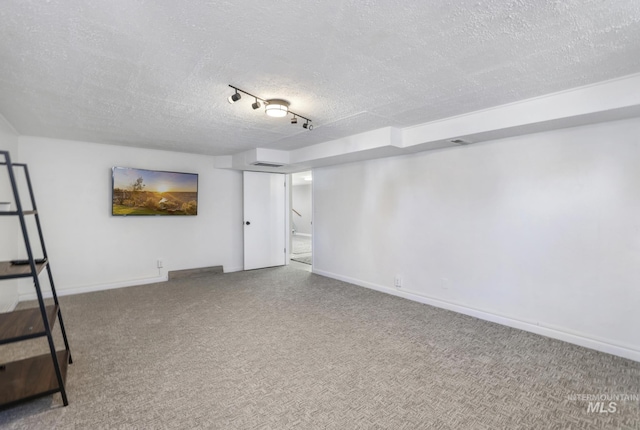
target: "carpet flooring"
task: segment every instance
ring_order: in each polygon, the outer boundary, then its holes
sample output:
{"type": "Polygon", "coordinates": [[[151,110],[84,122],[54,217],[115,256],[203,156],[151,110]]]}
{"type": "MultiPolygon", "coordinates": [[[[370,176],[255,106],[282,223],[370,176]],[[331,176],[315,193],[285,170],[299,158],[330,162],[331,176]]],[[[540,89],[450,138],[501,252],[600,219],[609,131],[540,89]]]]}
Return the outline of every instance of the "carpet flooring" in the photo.
{"type": "Polygon", "coordinates": [[[310,265],[312,265],[312,256],[310,255],[296,256],[298,255],[292,255],[291,258],[291,260],[310,265]]]}
{"type": "MultiPolygon", "coordinates": [[[[49,396],[0,410],[0,428],[5,429],[521,429],[640,429],[640,403],[634,400],[618,401],[614,413],[591,412],[584,395],[638,394],[640,390],[640,367],[639,363],[395,297],[286,266],[276,268],[176,280],[162,283],[64,297],[60,298],[74,358],[66,379],[70,406],[62,408],[59,394],[49,396]]],[[[47,349],[40,339],[0,347],[0,362],[47,349]]]]}
{"type": "Polygon", "coordinates": [[[311,236],[305,236],[295,234],[291,236],[292,240],[292,254],[303,254],[312,252],[312,240],[311,236]]]}
{"type": "Polygon", "coordinates": [[[311,237],[307,236],[295,235],[295,233],[292,237],[292,249],[290,259],[292,260],[311,265],[312,263],[312,242],[311,237]]]}

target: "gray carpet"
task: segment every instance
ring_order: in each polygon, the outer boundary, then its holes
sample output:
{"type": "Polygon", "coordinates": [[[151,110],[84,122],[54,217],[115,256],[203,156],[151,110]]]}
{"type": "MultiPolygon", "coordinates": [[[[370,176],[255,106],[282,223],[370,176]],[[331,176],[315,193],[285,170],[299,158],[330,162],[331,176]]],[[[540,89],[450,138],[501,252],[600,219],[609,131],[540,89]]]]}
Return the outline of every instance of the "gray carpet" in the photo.
{"type": "Polygon", "coordinates": [[[292,254],[291,260],[300,262],[306,264],[311,265],[312,263],[312,257],[311,255],[293,256],[292,254]]]}
{"type": "MultiPolygon", "coordinates": [[[[587,402],[569,397],[578,394],[639,393],[640,381],[639,363],[372,291],[289,267],[284,267],[182,280],[66,297],[61,299],[75,362],[69,369],[68,384],[69,407],[62,408],[59,395],[49,396],[0,411],[1,429],[97,429],[101,428],[140,429],[541,429],[640,428],[640,405],[637,401],[619,402],[615,414],[587,412],[587,402]]],[[[0,362],[47,348],[42,339],[0,347],[0,362]]]]}
{"type": "Polygon", "coordinates": [[[290,259],[292,260],[311,265],[312,263],[312,242],[311,237],[307,236],[302,236],[293,234],[292,237],[292,247],[290,259]]]}
{"type": "Polygon", "coordinates": [[[292,240],[292,254],[303,254],[312,252],[312,238],[309,236],[303,236],[295,234],[291,236],[292,240]]]}

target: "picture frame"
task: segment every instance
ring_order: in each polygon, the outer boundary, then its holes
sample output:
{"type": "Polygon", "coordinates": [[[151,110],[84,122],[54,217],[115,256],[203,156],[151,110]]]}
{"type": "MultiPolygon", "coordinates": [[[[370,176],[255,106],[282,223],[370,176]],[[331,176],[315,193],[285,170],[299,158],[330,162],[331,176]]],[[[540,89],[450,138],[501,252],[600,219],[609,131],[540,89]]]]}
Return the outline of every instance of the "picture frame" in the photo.
{"type": "Polygon", "coordinates": [[[117,166],[112,168],[112,216],[197,216],[198,210],[198,174],[156,170],[151,170],[117,166]]]}

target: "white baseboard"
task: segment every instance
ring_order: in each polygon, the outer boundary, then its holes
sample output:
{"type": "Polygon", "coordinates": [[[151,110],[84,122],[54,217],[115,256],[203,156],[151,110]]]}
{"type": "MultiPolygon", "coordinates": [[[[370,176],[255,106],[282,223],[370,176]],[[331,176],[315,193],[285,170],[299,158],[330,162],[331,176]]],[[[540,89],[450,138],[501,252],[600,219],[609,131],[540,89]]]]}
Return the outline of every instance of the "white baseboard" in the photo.
{"type": "Polygon", "coordinates": [[[409,291],[405,289],[395,289],[317,269],[314,266],[313,273],[349,283],[436,307],[445,309],[495,323],[556,339],[588,348],[640,362],[640,351],[627,346],[609,343],[603,340],[594,339],[581,334],[572,333],[564,328],[546,326],[523,321],[504,316],[425,296],[413,291],[409,291]]]}
{"type": "Polygon", "coordinates": [[[309,237],[313,236],[311,234],[301,233],[295,232],[294,235],[297,236],[302,236],[309,237]]]}
{"type": "MultiPolygon", "coordinates": [[[[79,294],[113,289],[129,287],[155,283],[164,282],[169,279],[166,273],[157,277],[123,281],[111,283],[77,287],[64,289],[57,289],[58,296],[63,296],[79,294]]],[[[19,295],[19,301],[32,300],[38,299],[35,292],[25,293],[19,295]]],[[[52,297],[51,291],[43,291],[43,297],[47,298],[52,297]]]]}
{"type": "MultiPolygon", "coordinates": [[[[162,269],[157,277],[121,281],[112,283],[83,286],[57,290],[58,296],[65,296],[113,289],[137,286],[168,281],[168,273],[162,269]]],[[[18,302],[38,299],[35,291],[32,292],[19,294],[18,301],[13,306],[14,309],[18,302]]],[[[242,271],[244,267],[229,267],[223,266],[223,273],[242,271]]],[[[43,297],[48,298],[52,297],[51,291],[44,290],[43,293],[43,297]]]]}
{"type": "Polygon", "coordinates": [[[0,309],[0,313],[12,312],[15,309],[19,302],[19,298],[15,298],[17,299],[12,303],[8,304],[4,309],[0,309]]]}

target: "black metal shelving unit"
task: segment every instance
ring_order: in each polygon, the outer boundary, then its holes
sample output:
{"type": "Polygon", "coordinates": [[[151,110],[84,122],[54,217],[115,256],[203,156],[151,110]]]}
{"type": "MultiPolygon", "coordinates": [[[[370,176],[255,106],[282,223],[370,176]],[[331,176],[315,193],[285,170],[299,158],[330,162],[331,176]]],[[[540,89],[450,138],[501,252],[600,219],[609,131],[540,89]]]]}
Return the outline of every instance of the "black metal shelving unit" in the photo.
{"type": "Polygon", "coordinates": [[[7,169],[16,207],[16,211],[0,211],[0,216],[13,216],[19,219],[27,255],[26,264],[16,264],[10,261],[0,261],[0,280],[32,277],[36,291],[39,307],[0,314],[0,345],[46,336],[48,341],[49,353],[0,365],[0,407],[37,397],[60,392],[64,406],[68,405],[65,383],[68,364],[73,363],[52,274],[27,165],[20,163],[12,163],[9,152],[0,150],[0,165],[7,169]],[[15,167],[23,169],[31,204],[31,210],[23,210],[16,179],[15,167]],[[35,259],[29,236],[26,220],[28,216],[34,216],[43,256],[35,259]],[[40,272],[47,269],[54,305],[46,305],[43,296],[39,279],[40,272]],[[57,352],[52,333],[56,319],[58,320],[65,348],[57,352]]]}

